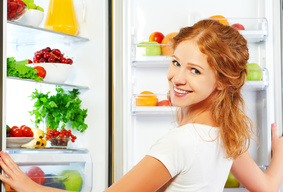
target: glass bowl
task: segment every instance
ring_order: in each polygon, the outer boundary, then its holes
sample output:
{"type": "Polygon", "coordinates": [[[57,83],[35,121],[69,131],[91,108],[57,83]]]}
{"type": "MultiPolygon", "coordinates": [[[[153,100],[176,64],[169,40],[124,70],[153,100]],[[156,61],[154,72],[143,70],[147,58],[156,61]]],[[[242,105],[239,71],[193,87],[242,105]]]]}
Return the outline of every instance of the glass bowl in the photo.
{"type": "Polygon", "coordinates": [[[68,143],[70,139],[69,137],[65,136],[59,137],[61,136],[57,136],[50,139],[51,148],[52,147],[67,148],[68,144],[68,143]]]}
{"type": "Polygon", "coordinates": [[[15,21],[21,18],[27,10],[27,6],[23,3],[24,4],[19,4],[15,2],[8,2],[7,5],[7,19],[10,21],[15,21]]]}

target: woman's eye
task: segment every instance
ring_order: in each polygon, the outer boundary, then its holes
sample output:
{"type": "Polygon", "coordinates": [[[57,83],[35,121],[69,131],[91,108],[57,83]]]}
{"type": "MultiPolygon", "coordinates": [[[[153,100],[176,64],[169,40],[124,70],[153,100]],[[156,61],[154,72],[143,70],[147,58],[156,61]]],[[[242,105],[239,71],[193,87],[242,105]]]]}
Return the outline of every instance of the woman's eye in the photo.
{"type": "Polygon", "coordinates": [[[181,66],[178,61],[174,60],[173,62],[172,60],[173,65],[177,66],[177,67],[181,66]]]}
{"type": "Polygon", "coordinates": [[[196,74],[200,74],[200,71],[194,68],[192,69],[192,73],[196,74]]]}

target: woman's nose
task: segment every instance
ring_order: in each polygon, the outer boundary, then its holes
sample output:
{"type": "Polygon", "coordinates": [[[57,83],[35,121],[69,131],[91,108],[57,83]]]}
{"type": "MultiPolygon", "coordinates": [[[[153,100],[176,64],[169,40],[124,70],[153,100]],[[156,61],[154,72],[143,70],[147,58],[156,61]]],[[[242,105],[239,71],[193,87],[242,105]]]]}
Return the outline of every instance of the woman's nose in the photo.
{"type": "Polygon", "coordinates": [[[176,85],[181,85],[185,84],[187,79],[186,80],[186,75],[184,70],[181,69],[177,71],[174,76],[173,75],[172,82],[176,85]]]}

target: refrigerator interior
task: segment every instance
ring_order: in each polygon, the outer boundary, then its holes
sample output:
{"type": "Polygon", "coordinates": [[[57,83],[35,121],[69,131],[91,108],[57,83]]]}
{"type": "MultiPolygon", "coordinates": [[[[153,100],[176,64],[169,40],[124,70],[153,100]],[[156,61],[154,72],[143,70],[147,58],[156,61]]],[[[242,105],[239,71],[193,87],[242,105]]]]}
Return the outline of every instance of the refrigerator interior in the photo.
{"type": "Polygon", "coordinates": [[[176,109],[171,107],[136,107],[136,96],[143,91],[150,91],[156,94],[159,101],[167,98],[167,93],[169,89],[166,75],[168,67],[170,63],[170,58],[163,56],[143,56],[139,55],[138,44],[144,41],[149,41],[149,37],[152,32],[160,32],[166,35],[172,32],[178,32],[181,27],[191,25],[199,20],[207,18],[213,15],[222,15],[226,17],[231,25],[235,23],[242,23],[247,29],[241,32],[248,41],[249,52],[250,54],[249,63],[256,63],[261,67],[263,78],[259,81],[247,81],[242,92],[246,105],[246,111],[248,115],[252,120],[255,128],[255,136],[250,146],[249,151],[252,157],[258,165],[268,165],[270,158],[270,124],[276,121],[280,126],[282,121],[278,117],[281,113],[281,106],[274,106],[275,88],[281,87],[278,83],[274,83],[275,79],[281,78],[280,73],[274,70],[274,61],[280,61],[280,48],[277,50],[273,50],[277,44],[273,42],[274,34],[278,36],[280,29],[275,26],[279,22],[278,13],[278,3],[266,0],[253,0],[249,1],[241,0],[234,1],[216,0],[212,1],[202,0],[198,1],[186,0],[170,1],[158,0],[154,1],[144,0],[135,0],[133,1],[128,1],[123,5],[124,13],[122,19],[124,25],[123,32],[124,44],[123,63],[124,85],[123,89],[124,101],[123,99],[124,106],[123,111],[124,117],[123,136],[124,140],[123,149],[123,170],[122,174],[117,168],[116,179],[127,172],[146,154],[150,147],[155,141],[169,130],[176,126],[176,109]]]}
{"type": "MultiPolygon", "coordinates": [[[[96,0],[73,0],[77,19],[79,24],[79,34],[75,36],[50,31],[43,29],[48,9],[49,0],[35,0],[35,4],[44,8],[44,19],[39,27],[33,27],[27,26],[13,22],[4,22],[6,30],[6,57],[15,57],[16,60],[32,59],[35,52],[46,47],[56,48],[61,50],[64,54],[72,58],[74,62],[72,72],[67,81],[62,84],[48,83],[21,80],[10,78],[4,78],[5,82],[5,114],[4,125],[14,126],[27,125],[34,128],[29,112],[32,108],[34,102],[30,97],[31,93],[37,89],[45,93],[49,91],[53,94],[57,85],[66,90],[78,89],[80,93],[79,97],[82,101],[81,105],[82,109],[87,109],[87,117],[85,121],[89,128],[83,133],[73,130],[72,133],[78,137],[75,143],[70,143],[69,148],[75,149],[75,156],[83,158],[76,150],[83,150],[91,159],[91,166],[88,166],[87,176],[89,187],[85,191],[103,191],[108,185],[108,87],[108,21],[108,2],[96,0]]],[[[25,151],[21,150],[11,153],[12,157],[31,155],[31,156],[47,152],[43,150],[29,150],[25,151]]],[[[49,163],[44,162],[41,166],[47,165],[56,167],[56,163],[60,162],[61,159],[55,158],[65,153],[59,151],[50,153],[51,157],[49,163]]],[[[4,15],[8,15],[6,11],[7,1],[3,1],[4,15]]],[[[6,141],[3,139],[3,146],[6,146],[6,141]]],[[[40,128],[45,129],[43,123],[40,128]]],[[[7,147],[7,151],[12,150],[7,147]]]]}

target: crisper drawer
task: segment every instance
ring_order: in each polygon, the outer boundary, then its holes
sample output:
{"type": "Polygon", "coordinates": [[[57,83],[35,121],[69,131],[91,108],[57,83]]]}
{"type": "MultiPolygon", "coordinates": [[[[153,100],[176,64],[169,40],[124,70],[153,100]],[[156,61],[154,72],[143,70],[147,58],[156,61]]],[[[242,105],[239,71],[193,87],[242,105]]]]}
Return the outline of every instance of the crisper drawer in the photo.
{"type": "MultiPolygon", "coordinates": [[[[55,188],[65,189],[69,191],[73,191],[90,192],[92,188],[92,162],[91,157],[88,151],[80,150],[68,150],[48,149],[28,150],[8,150],[7,151],[15,162],[19,165],[20,169],[36,182],[41,184],[47,186],[55,188]]],[[[14,191],[10,187],[6,185],[6,191],[14,191]]]]}

